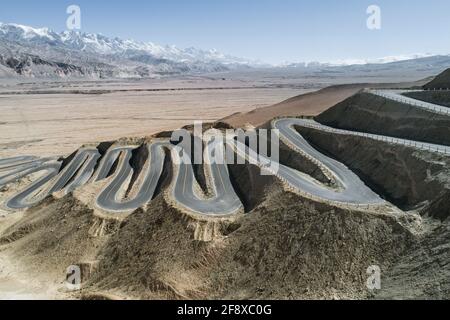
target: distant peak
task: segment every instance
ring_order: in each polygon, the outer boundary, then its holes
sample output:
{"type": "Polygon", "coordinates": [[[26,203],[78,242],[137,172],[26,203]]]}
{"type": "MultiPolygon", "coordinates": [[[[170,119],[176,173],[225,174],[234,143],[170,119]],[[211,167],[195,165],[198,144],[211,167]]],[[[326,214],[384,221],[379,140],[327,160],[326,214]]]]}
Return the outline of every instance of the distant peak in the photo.
{"type": "Polygon", "coordinates": [[[238,64],[252,65],[251,61],[223,54],[214,49],[209,50],[205,50],[193,47],[182,49],[174,45],[167,45],[163,46],[150,42],[141,42],[129,39],[125,40],[118,37],[110,37],[97,33],[86,33],[79,31],[68,30],[58,33],[53,31],[48,28],[35,28],[23,25],[12,23],[6,24],[0,22],[0,36],[6,37],[7,39],[16,41],[33,39],[34,41],[50,42],[54,45],[58,44],[72,50],[86,51],[98,54],[121,54],[131,52],[136,52],[149,54],[156,58],[165,59],[181,62],[190,62],[194,63],[199,61],[214,62],[227,65],[238,64]]]}

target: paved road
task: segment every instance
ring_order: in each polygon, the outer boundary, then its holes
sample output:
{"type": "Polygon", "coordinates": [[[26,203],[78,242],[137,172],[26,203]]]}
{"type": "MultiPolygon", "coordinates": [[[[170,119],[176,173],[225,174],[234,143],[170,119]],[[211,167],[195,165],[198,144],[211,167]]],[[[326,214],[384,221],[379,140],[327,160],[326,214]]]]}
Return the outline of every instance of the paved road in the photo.
{"type": "Polygon", "coordinates": [[[45,186],[54,178],[58,175],[61,164],[54,162],[45,163],[38,167],[31,169],[27,174],[40,173],[44,172],[44,175],[39,178],[26,188],[14,196],[5,203],[6,207],[12,209],[21,209],[29,207],[36,204],[44,199],[48,196],[48,192],[45,190],[45,186]]]}
{"type": "Polygon", "coordinates": [[[102,191],[96,200],[97,206],[109,212],[121,212],[133,210],[142,206],[151,201],[154,195],[158,182],[163,170],[165,153],[163,147],[165,143],[156,143],[147,146],[149,155],[145,166],[146,170],[142,172],[144,179],[142,183],[138,188],[136,195],[132,198],[124,201],[119,198],[120,191],[126,191],[128,187],[128,183],[126,183],[132,174],[133,170],[130,164],[133,148],[115,148],[108,152],[100,168],[100,174],[97,178],[97,181],[103,180],[110,171],[114,162],[119,160],[118,169],[112,180],[102,191]]]}
{"type": "MultiPolygon", "coordinates": [[[[20,157],[0,160],[0,187],[27,176],[38,174],[33,183],[5,202],[8,209],[22,209],[36,204],[47,196],[59,191],[69,193],[92,180],[99,183],[104,181],[104,186],[95,201],[97,207],[112,214],[130,212],[150,202],[155,195],[163,170],[166,157],[165,150],[170,151],[173,173],[170,189],[168,193],[170,202],[182,210],[197,214],[213,216],[224,216],[243,212],[243,206],[232,185],[224,156],[224,141],[214,139],[205,141],[204,166],[209,193],[205,194],[200,187],[196,179],[190,157],[181,144],[175,146],[167,140],[159,140],[147,145],[148,157],[139,177],[132,188],[128,191],[133,169],[130,163],[135,146],[113,147],[102,159],[97,149],[81,148],[69,164],[61,171],[61,163],[48,159],[39,159],[32,157],[20,157]]],[[[281,140],[294,150],[312,160],[335,183],[330,187],[301,172],[277,163],[278,170],[273,173],[294,191],[317,200],[350,206],[383,206],[387,203],[363,183],[358,176],[341,163],[318,152],[297,132],[296,127],[306,127],[335,134],[354,135],[395,144],[404,145],[421,150],[450,154],[450,147],[384,136],[331,128],[310,120],[287,118],[272,121],[273,128],[278,129],[281,140]]],[[[270,160],[259,155],[248,147],[237,142],[229,141],[238,155],[256,163],[266,171],[270,160]]],[[[397,93],[392,91],[375,93],[397,99],[397,93]]],[[[426,108],[422,104],[413,99],[415,107],[426,108]]],[[[432,110],[441,111],[433,105],[432,110]]]]}
{"type": "Polygon", "coordinates": [[[35,160],[38,158],[31,156],[23,156],[21,157],[16,157],[12,158],[0,159],[0,170],[11,167],[16,165],[30,162],[35,160]]]}
{"type": "Polygon", "coordinates": [[[337,129],[323,125],[313,120],[295,119],[296,124],[301,127],[311,128],[314,129],[335,134],[348,135],[352,135],[366,138],[374,140],[387,142],[391,144],[401,145],[403,146],[412,147],[418,150],[427,151],[443,154],[450,155],[450,146],[441,145],[411,140],[387,136],[353,131],[341,129],[337,129]]]}
{"type": "Polygon", "coordinates": [[[243,206],[239,198],[236,194],[230,180],[225,158],[225,153],[223,141],[213,140],[207,143],[204,152],[205,169],[207,170],[206,175],[209,179],[213,195],[207,198],[203,195],[195,177],[190,157],[187,152],[184,152],[182,145],[172,149],[172,159],[179,164],[176,169],[176,174],[173,182],[171,195],[178,205],[192,212],[207,215],[222,216],[235,214],[243,210],[243,206]]]}
{"type": "Polygon", "coordinates": [[[316,150],[296,131],[295,126],[303,126],[308,120],[296,119],[281,119],[273,122],[274,128],[278,129],[280,133],[280,138],[288,145],[293,145],[298,150],[316,160],[330,173],[334,181],[337,186],[334,190],[326,188],[308,176],[304,177],[294,170],[285,166],[281,166],[279,175],[285,179],[293,187],[302,191],[329,201],[338,202],[345,204],[360,204],[362,205],[381,204],[385,202],[361,181],[358,176],[341,163],[324,155],[316,150]]]}
{"type": "Polygon", "coordinates": [[[79,150],[72,160],[60,173],[56,181],[47,194],[52,194],[59,191],[63,190],[67,194],[73,191],[80,186],[84,185],[90,178],[94,172],[95,167],[99,158],[100,158],[100,154],[97,149],[86,149],[84,148],[79,150]]]}
{"type": "MultiPolygon", "coordinates": [[[[179,164],[175,167],[171,195],[176,205],[190,212],[205,215],[231,215],[242,209],[242,205],[231,184],[227,166],[212,164],[208,166],[212,196],[204,196],[196,180],[190,158],[181,146],[176,147],[165,140],[165,142],[157,142],[147,146],[149,155],[144,167],[142,183],[136,189],[135,196],[125,201],[120,200],[120,195],[128,189],[128,182],[133,172],[130,162],[132,154],[132,148],[114,148],[106,155],[100,168],[98,180],[104,179],[114,163],[119,160],[118,169],[112,179],[101,192],[96,201],[97,206],[109,212],[121,212],[130,211],[140,207],[152,200],[164,167],[165,155],[164,148],[171,149],[172,160],[179,164]]],[[[209,157],[208,150],[217,147],[217,142],[210,142],[205,151],[205,157],[209,157]]]]}
{"type": "Polygon", "coordinates": [[[45,162],[57,161],[53,158],[44,158],[40,159],[35,157],[18,157],[16,158],[12,158],[0,160],[0,187],[14,181],[34,173],[37,172],[35,169],[41,167],[45,162]]]}
{"type": "Polygon", "coordinates": [[[450,115],[450,108],[418,100],[408,97],[403,95],[403,93],[410,92],[418,92],[421,90],[369,90],[370,93],[392,100],[408,104],[415,107],[427,110],[428,111],[445,115],[450,115]]]}
{"type": "Polygon", "coordinates": [[[88,181],[94,171],[95,166],[100,155],[97,149],[80,149],[68,166],[61,171],[60,170],[62,164],[58,162],[47,159],[23,158],[19,159],[15,167],[8,171],[2,176],[0,176],[0,186],[4,185],[21,178],[34,174],[41,175],[38,179],[24,190],[6,202],[7,207],[13,209],[22,209],[33,205],[41,201],[47,196],[59,191],[63,190],[66,194],[71,192],[88,181]],[[50,184],[54,180],[55,182],[50,184]]]}

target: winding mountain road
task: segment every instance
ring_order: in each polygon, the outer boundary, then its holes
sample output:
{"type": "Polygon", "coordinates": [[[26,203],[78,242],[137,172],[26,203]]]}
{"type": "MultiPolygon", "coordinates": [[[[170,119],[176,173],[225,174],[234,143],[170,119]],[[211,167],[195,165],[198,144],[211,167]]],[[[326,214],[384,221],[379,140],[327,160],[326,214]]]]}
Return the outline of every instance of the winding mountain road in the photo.
{"type": "Polygon", "coordinates": [[[163,170],[164,162],[164,143],[156,143],[147,146],[149,155],[145,166],[146,170],[142,173],[145,177],[141,185],[139,186],[137,194],[133,198],[122,201],[119,195],[121,190],[126,191],[128,187],[127,181],[134,172],[130,164],[133,148],[115,148],[109,151],[102,162],[100,169],[100,174],[96,179],[100,181],[105,178],[115,161],[119,161],[119,169],[114,176],[112,181],[105,187],[96,199],[96,205],[106,211],[113,212],[120,212],[132,210],[142,206],[153,198],[158,182],[163,170]]]}
{"type": "MultiPolygon", "coordinates": [[[[101,156],[98,149],[81,148],[70,162],[61,171],[61,163],[51,159],[38,159],[34,157],[20,157],[0,160],[0,188],[24,177],[32,177],[33,182],[23,190],[4,202],[5,207],[11,210],[18,210],[32,206],[53,193],[63,191],[66,195],[89,182],[104,183],[103,187],[95,200],[95,207],[112,214],[127,213],[144,206],[153,199],[162,177],[168,150],[172,165],[172,180],[167,194],[171,203],[182,210],[192,213],[208,216],[227,216],[244,212],[244,208],[232,185],[225,157],[225,145],[223,140],[217,139],[204,140],[204,168],[208,192],[205,194],[196,179],[189,152],[184,149],[183,144],[175,145],[168,140],[158,139],[147,145],[148,156],[142,169],[131,185],[134,171],[131,162],[135,146],[112,147],[105,155],[101,156]]],[[[316,200],[343,206],[358,207],[362,206],[373,207],[387,206],[386,202],[363,183],[359,177],[343,164],[317,151],[302,136],[296,128],[309,128],[335,134],[354,135],[431,152],[437,152],[450,156],[450,147],[378,135],[331,128],[310,120],[288,118],[272,120],[272,128],[277,129],[281,140],[291,149],[314,162],[333,183],[329,185],[325,185],[312,177],[287,166],[277,163],[275,171],[269,165],[271,160],[260,155],[235,139],[227,139],[225,143],[229,145],[237,155],[248,160],[273,174],[283,182],[288,189],[316,200]]],[[[418,108],[424,108],[443,114],[448,114],[449,108],[433,105],[402,96],[398,90],[376,91],[372,90],[371,93],[390,99],[402,101],[418,108]]]]}

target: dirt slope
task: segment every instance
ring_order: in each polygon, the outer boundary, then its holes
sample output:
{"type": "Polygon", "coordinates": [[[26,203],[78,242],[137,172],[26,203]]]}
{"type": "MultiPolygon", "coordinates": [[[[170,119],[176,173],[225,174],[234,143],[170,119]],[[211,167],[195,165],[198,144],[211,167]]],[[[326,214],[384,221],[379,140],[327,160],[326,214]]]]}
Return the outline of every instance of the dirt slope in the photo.
{"type": "Polygon", "coordinates": [[[368,93],[360,92],[333,107],[316,117],[316,120],[323,124],[338,128],[403,138],[414,140],[439,144],[450,145],[450,120],[448,116],[437,114],[405,104],[387,99],[368,93]]]}
{"type": "Polygon", "coordinates": [[[437,89],[449,89],[450,87],[450,69],[448,69],[443,72],[437,76],[430,82],[425,85],[424,84],[424,89],[430,90],[437,89]]]}
{"type": "Polygon", "coordinates": [[[404,95],[415,99],[420,100],[431,103],[448,107],[450,107],[450,91],[444,91],[440,90],[438,91],[416,91],[405,93],[404,95]]]}
{"type": "Polygon", "coordinates": [[[237,113],[221,120],[235,127],[241,127],[249,123],[255,126],[259,126],[272,119],[277,117],[288,116],[316,116],[342,101],[350,97],[358,92],[362,89],[369,87],[376,88],[406,88],[420,86],[424,84],[426,80],[408,83],[382,84],[352,84],[332,86],[323,89],[316,92],[301,95],[294,97],[272,106],[256,109],[247,113],[237,113]]]}
{"type": "Polygon", "coordinates": [[[365,286],[368,265],[376,264],[387,270],[399,255],[415,241],[412,235],[397,218],[369,213],[355,212],[333,208],[302,199],[295,195],[283,192],[278,184],[266,185],[266,197],[262,203],[246,215],[242,215],[229,222],[208,222],[190,218],[167,205],[161,196],[154,200],[147,210],[139,210],[120,223],[109,222],[112,227],[103,232],[92,232],[99,224],[88,209],[70,196],[60,200],[50,199],[45,205],[30,211],[20,223],[8,229],[1,239],[4,251],[13,252],[16,260],[31,267],[47,278],[49,285],[55,286],[64,280],[64,272],[68,265],[83,262],[95,261],[95,270],[81,295],[85,297],[99,296],[114,296],[124,298],[170,299],[189,298],[224,299],[231,298],[246,299],[275,298],[295,299],[308,298],[367,298],[369,294],[365,286]]]}
{"type": "Polygon", "coordinates": [[[450,191],[450,158],[439,154],[417,151],[408,147],[390,145],[386,142],[374,141],[360,137],[335,135],[311,129],[302,128],[300,132],[317,148],[346,164],[349,168],[358,173],[364,182],[403,210],[422,209],[423,214],[430,215],[444,220],[450,217],[450,207],[440,200],[444,195],[448,195],[450,191]]]}

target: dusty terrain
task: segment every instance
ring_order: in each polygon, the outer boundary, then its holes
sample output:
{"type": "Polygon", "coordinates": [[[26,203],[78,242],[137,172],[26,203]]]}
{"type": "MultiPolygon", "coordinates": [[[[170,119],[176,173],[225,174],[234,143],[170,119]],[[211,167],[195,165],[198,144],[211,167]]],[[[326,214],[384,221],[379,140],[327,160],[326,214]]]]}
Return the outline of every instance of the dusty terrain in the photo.
{"type": "Polygon", "coordinates": [[[39,269],[39,279],[47,279],[47,290],[51,288],[62,295],[65,291],[62,282],[64,271],[71,264],[93,265],[95,272],[88,278],[83,291],[74,295],[66,292],[66,297],[78,298],[105,297],[157,299],[224,299],[228,298],[249,299],[271,298],[275,299],[368,298],[369,294],[365,286],[367,264],[378,264],[387,269],[395,262],[396,257],[415,241],[410,229],[413,223],[387,215],[338,209],[303,199],[293,194],[284,192],[277,181],[262,180],[256,169],[240,167],[235,173],[244,192],[257,199],[246,215],[240,215],[229,221],[204,221],[187,216],[167,204],[160,194],[146,210],[139,210],[124,219],[105,221],[95,216],[90,208],[71,195],[59,200],[53,198],[28,211],[24,219],[6,230],[0,240],[3,248],[3,255],[12,256],[30,273],[39,269]],[[257,194],[254,185],[264,186],[257,194]]]}
{"type": "MultiPolygon", "coordinates": [[[[395,214],[367,209],[342,209],[304,198],[285,189],[280,181],[272,177],[262,177],[258,169],[249,164],[229,167],[232,183],[245,208],[245,213],[219,220],[204,219],[186,214],[167,202],[164,196],[172,173],[168,162],[155,198],[149,205],[123,217],[107,217],[96,214],[91,200],[101,184],[86,185],[68,196],[56,194],[23,213],[0,219],[0,258],[3,263],[0,272],[0,288],[7,298],[49,298],[188,299],[315,299],[426,298],[449,299],[448,229],[449,157],[350,136],[332,135],[312,130],[301,130],[302,134],[318,149],[347,165],[369,186],[399,209],[395,214]],[[64,282],[66,268],[74,263],[83,266],[84,290],[74,293],[67,292],[64,282]],[[366,270],[371,265],[380,265],[383,275],[382,291],[368,291],[366,270]]],[[[338,127],[366,131],[378,131],[419,140],[448,143],[434,126],[446,129],[446,119],[432,118],[425,112],[412,112],[405,106],[386,103],[358,92],[367,85],[338,86],[290,99],[282,103],[248,113],[236,107],[242,114],[224,119],[232,125],[266,125],[267,121],[278,116],[318,115],[315,119],[338,127]],[[386,122],[402,119],[401,130],[393,125],[383,127],[386,122]],[[423,122],[423,130],[412,130],[423,122]]],[[[8,91],[0,100],[43,98],[42,107],[55,98],[72,96],[102,105],[109,110],[109,103],[119,110],[122,103],[160,95],[158,99],[173,99],[179,91],[139,91],[86,95],[82,92],[61,94],[58,87],[54,93],[15,95],[8,91]]],[[[275,89],[263,88],[246,89],[182,90],[179,96],[206,94],[212,100],[222,93],[225,100],[233,92],[233,100],[246,100],[238,95],[248,90],[259,95],[266,90],[269,96],[275,89]]],[[[288,147],[282,144],[282,163],[302,170],[323,181],[327,180],[312,163],[304,163],[292,156],[288,147]]],[[[65,145],[55,147],[68,154],[84,143],[97,140],[99,134],[92,128],[90,141],[74,140],[72,149],[65,145]]],[[[5,186],[0,191],[8,197],[27,181],[5,186]]],[[[52,148],[48,136],[45,144],[29,147],[46,155],[52,148]]],[[[205,108],[200,112],[211,121],[220,118],[217,112],[205,108]]],[[[131,111],[133,123],[139,123],[142,109],[131,111]]],[[[146,128],[129,128],[136,135],[148,135],[146,128]]],[[[198,108],[185,108],[187,117],[198,115],[198,108]]],[[[63,137],[75,135],[62,126],[57,130],[63,137]]],[[[9,146],[5,152],[34,150],[9,146]]],[[[200,166],[196,173],[201,185],[205,184],[200,166]]],[[[175,119],[177,127],[186,124],[186,119],[175,119]]],[[[114,116],[118,124],[117,116],[129,116],[128,109],[114,116]]],[[[234,113],[232,107],[227,107],[223,115],[234,113]]],[[[69,122],[89,123],[90,116],[82,120],[69,122]]],[[[290,87],[282,89],[288,92],[302,89],[290,87]]],[[[167,111],[166,119],[176,114],[167,111]]],[[[83,114],[92,114],[87,106],[83,114]]],[[[102,117],[97,115],[96,123],[101,123],[102,117]]],[[[111,125],[109,133],[118,130],[111,125]]],[[[72,108],[79,108],[80,99],[72,108]]],[[[52,123],[60,122],[56,116],[52,123]]],[[[49,130],[43,125],[41,131],[49,130]]]]}

